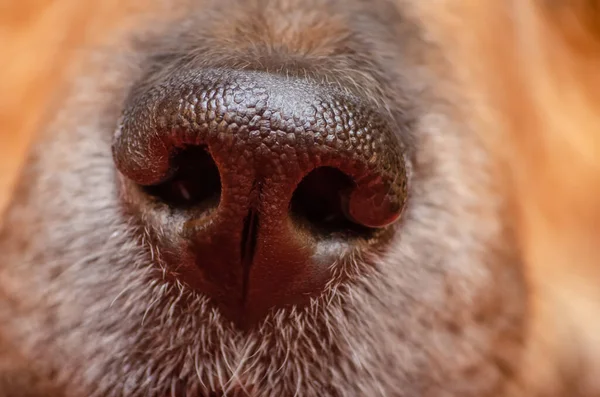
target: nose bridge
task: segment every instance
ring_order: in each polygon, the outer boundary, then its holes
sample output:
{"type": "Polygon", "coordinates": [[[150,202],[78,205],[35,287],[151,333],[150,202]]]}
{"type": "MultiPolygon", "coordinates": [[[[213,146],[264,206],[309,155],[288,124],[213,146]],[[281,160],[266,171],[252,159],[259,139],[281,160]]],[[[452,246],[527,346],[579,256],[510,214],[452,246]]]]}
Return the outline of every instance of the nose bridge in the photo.
{"type": "Polygon", "coordinates": [[[200,109],[195,113],[214,114],[214,122],[212,127],[223,131],[208,138],[207,145],[221,171],[225,191],[229,192],[233,199],[239,196],[238,192],[243,184],[252,206],[260,213],[269,212],[270,218],[277,218],[276,213],[285,210],[285,206],[273,205],[273,201],[289,201],[295,187],[300,181],[305,172],[316,165],[306,149],[307,142],[305,130],[301,124],[311,110],[311,106],[306,88],[292,83],[282,87],[282,81],[273,78],[269,75],[255,72],[239,76],[233,81],[226,82],[228,88],[222,91],[223,101],[209,100],[205,109],[200,109]]]}

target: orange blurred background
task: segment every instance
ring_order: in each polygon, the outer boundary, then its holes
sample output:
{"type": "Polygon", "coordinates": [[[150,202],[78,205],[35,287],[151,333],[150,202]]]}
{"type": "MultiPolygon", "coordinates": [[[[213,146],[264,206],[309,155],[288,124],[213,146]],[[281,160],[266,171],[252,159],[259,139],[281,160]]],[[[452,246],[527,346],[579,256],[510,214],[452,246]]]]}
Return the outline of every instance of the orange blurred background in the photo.
{"type": "Polygon", "coordinates": [[[2,53],[0,57],[0,147],[0,211],[6,202],[17,171],[22,162],[32,135],[43,121],[53,97],[59,97],[67,70],[74,65],[73,58],[76,49],[85,44],[94,43],[107,38],[110,28],[120,23],[131,1],[102,0],[94,1],[66,0],[0,0],[0,46],[2,53]]]}

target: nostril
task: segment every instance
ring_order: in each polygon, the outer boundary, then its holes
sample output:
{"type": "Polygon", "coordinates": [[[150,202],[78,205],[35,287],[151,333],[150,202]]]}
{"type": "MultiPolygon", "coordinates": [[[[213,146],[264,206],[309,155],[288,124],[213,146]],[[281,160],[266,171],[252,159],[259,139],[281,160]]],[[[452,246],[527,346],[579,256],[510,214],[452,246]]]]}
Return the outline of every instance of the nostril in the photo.
{"type": "Polygon", "coordinates": [[[219,171],[215,162],[205,146],[190,146],[179,151],[175,156],[172,162],[174,172],[171,178],[159,184],[143,187],[147,194],[174,208],[201,208],[205,210],[218,207],[221,195],[221,181],[219,171]]]}
{"type": "Polygon", "coordinates": [[[315,236],[325,237],[335,234],[340,234],[346,237],[369,237],[375,230],[353,222],[347,212],[347,205],[350,195],[355,188],[355,183],[348,175],[333,167],[319,167],[308,174],[300,183],[293,194],[290,204],[290,217],[300,224],[310,228],[315,236]]]}

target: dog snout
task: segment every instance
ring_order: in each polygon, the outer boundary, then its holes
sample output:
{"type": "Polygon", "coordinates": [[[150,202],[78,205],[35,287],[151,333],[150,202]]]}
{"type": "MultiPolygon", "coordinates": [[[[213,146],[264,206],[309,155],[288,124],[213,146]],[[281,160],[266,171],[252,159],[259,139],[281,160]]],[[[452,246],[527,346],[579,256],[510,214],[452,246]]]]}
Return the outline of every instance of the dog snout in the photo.
{"type": "Polygon", "coordinates": [[[133,88],[114,139],[113,154],[117,168],[128,183],[139,187],[138,198],[132,205],[159,237],[157,243],[169,268],[217,304],[225,315],[235,322],[252,322],[263,317],[273,307],[302,304],[325,288],[335,260],[375,233],[399,219],[407,197],[407,176],[401,147],[386,118],[364,99],[318,82],[259,71],[212,69],[180,72],[152,84],[142,83],[133,88]]]}

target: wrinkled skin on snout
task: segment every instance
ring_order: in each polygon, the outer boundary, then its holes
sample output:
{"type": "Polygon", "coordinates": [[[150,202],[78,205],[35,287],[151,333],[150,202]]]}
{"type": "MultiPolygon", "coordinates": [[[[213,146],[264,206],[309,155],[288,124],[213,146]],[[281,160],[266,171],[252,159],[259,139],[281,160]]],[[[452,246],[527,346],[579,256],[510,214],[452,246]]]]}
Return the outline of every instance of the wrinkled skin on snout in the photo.
{"type": "Polygon", "coordinates": [[[0,353],[4,357],[0,385],[42,396],[55,388],[54,396],[440,396],[465,397],[502,396],[518,366],[525,325],[525,288],[506,210],[491,174],[487,154],[452,105],[458,98],[445,98],[438,88],[444,66],[435,44],[425,40],[420,22],[411,16],[411,2],[376,0],[176,0],[167,6],[151,2],[140,22],[118,33],[120,39],[102,48],[87,49],[82,75],[74,76],[69,92],[35,143],[0,231],[0,353]],[[329,170],[300,189],[310,172],[323,166],[329,170]],[[191,147],[204,150],[191,156],[180,155],[191,147]],[[320,194],[340,182],[335,194],[320,194]],[[323,224],[329,214],[336,223],[323,224]]]}

